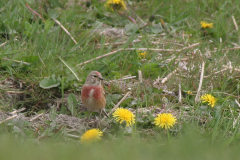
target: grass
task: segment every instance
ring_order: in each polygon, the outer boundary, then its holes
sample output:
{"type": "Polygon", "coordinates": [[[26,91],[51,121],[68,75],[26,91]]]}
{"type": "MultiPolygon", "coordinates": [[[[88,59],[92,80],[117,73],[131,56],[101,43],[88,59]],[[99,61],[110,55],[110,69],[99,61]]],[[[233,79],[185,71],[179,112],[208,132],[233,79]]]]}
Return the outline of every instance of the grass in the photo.
{"type": "Polygon", "coordinates": [[[17,114],[23,118],[19,120],[13,119],[0,124],[2,134],[0,138],[4,155],[10,155],[14,157],[12,147],[19,157],[26,158],[35,155],[40,158],[43,154],[49,159],[66,157],[70,156],[95,159],[99,157],[107,159],[154,158],[163,157],[170,158],[187,157],[195,159],[199,157],[208,159],[213,158],[226,159],[235,158],[239,144],[239,104],[239,79],[238,70],[239,48],[239,31],[234,23],[239,23],[239,2],[229,0],[187,1],[154,1],[148,0],[128,1],[127,6],[128,10],[119,12],[110,11],[104,6],[105,2],[92,1],[90,7],[86,7],[85,2],[79,1],[56,0],[50,1],[12,1],[2,0],[0,5],[0,106],[3,115],[1,121],[9,117],[8,113],[16,109],[27,108],[23,112],[17,114]],[[131,110],[136,115],[136,124],[131,128],[127,128],[115,122],[113,118],[104,120],[104,135],[103,140],[95,145],[87,146],[81,145],[78,139],[70,138],[69,133],[79,137],[88,129],[95,126],[84,123],[73,129],[67,125],[59,123],[60,114],[75,118],[85,119],[87,111],[82,107],[79,96],[86,77],[93,70],[97,70],[103,75],[107,100],[106,109],[108,113],[131,88],[131,93],[120,106],[131,110]],[[165,130],[157,127],[153,124],[154,118],[161,112],[171,113],[177,118],[177,122],[169,131],[169,137],[165,130]],[[204,103],[195,100],[199,86],[203,61],[205,65],[200,95],[210,94],[217,98],[217,103],[213,108],[204,103]],[[40,122],[29,121],[33,117],[42,113],[50,116],[40,122]],[[120,51],[82,65],[78,64],[120,49],[120,51]],[[200,21],[213,22],[213,28],[201,28],[200,21]],[[76,44],[54,19],[58,20],[78,43],[76,44]],[[136,78],[117,81],[127,75],[136,76],[136,78]],[[139,83],[138,70],[142,71],[143,83],[139,83]],[[160,84],[164,77],[168,77],[167,82],[160,84]],[[21,155],[23,150],[30,150],[27,154],[21,155]],[[154,17],[153,22],[148,21],[150,16],[154,17]],[[179,84],[181,88],[181,100],[179,96],[179,84]],[[39,13],[41,17],[37,16],[33,11],[39,13]],[[146,57],[140,55],[146,51],[146,57]],[[27,8],[27,3],[31,9],[27,8]]]}
{"type": "Polygon", "coordinates": [[[1,138],[1,149],[3,153],[0,157],[7,157],[11,159],[25,159],[34,158],[38,159],[42,158],[49,159],[64,159],[68,158],[77,159],[81,158],[94,159],[157,159],[155,158],[181,159],[236,159],[238,154],[238,149],[239,145],[235,145],[230,148],[220,142],[213,144],[209,143],[206,138],[202,137],[195,133],[190,133],[177,140],[173,140],[171,144],[163,144],[159,145],[160,141],[154,142],[149,143],[132,140],[128,141],[122,139],[118,141],[105,143],[99,143],[92,145],[79,145],[71,143],[69,144],[63,143],[41,142],[41,144],[35,144],[32,142],[26,143],[25,141],[24,143],[12,137],[4,136],[4,134],[1,138]]]}

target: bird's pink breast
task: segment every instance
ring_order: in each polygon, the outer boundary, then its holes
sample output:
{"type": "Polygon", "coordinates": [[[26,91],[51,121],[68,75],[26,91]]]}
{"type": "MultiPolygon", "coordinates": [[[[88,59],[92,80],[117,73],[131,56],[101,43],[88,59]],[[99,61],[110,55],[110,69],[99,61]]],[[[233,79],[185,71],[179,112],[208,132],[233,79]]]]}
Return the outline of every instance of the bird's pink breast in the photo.
{"type": "Polygon", "coordinates": [[[98,112],[102,110],[106,105],[106,101],[105,97],[103,93],[103,88],[102,90],[101,86],[93,86],[85,85],[82,87],[82,91],[81,96],[82,102],[88,109],[89,110],[94,112],[98,112]]]}
{"type": "Polygon", "coordinates": [[[81,96],[85,98],[90,98],[90,96],[91,96],[96,99],[100,98],[102,94],[101,95],[102,91],[101,88],[102,90],[102,88],[98,86],[84,86],[82,89],[81,96]]]}

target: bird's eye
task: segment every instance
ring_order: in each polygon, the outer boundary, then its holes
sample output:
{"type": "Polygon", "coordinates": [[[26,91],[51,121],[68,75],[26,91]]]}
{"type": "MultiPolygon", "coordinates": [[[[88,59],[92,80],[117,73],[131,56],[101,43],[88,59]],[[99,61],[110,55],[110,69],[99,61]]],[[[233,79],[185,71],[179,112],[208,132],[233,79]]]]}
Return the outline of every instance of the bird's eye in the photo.
{"type": "Polygon", "coordinates": [[[94,75],[92,76],[96,78],[98,76],[94,75]]]}

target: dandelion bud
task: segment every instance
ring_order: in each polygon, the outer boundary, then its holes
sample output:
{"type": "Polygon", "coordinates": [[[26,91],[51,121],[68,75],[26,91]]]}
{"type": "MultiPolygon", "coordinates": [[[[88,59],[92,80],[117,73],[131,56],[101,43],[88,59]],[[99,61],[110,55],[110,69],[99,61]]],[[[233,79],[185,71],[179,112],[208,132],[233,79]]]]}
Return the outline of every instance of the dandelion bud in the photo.
{"type": "Polygon", "coordinates": [[[86,7],[90,7],[91,5],[91,1],[87,1],[86,3],[86,7]]]}
{"type": "Polygon", "coordinates": [[[155,16],[153,15],[152,14],[149,18],[149,21],[152,22],[155,20],[155,16]]]}

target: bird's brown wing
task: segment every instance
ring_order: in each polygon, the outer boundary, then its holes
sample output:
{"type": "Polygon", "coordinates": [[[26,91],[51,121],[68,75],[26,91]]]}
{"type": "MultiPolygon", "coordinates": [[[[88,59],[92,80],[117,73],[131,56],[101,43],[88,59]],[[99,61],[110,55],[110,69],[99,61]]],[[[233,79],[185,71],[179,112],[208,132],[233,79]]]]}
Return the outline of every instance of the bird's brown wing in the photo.
{"type": "Polygon", "coordinates": [[[105,96],[105,93],[103,85],[101,85],[103,95],[105,96]]]}

